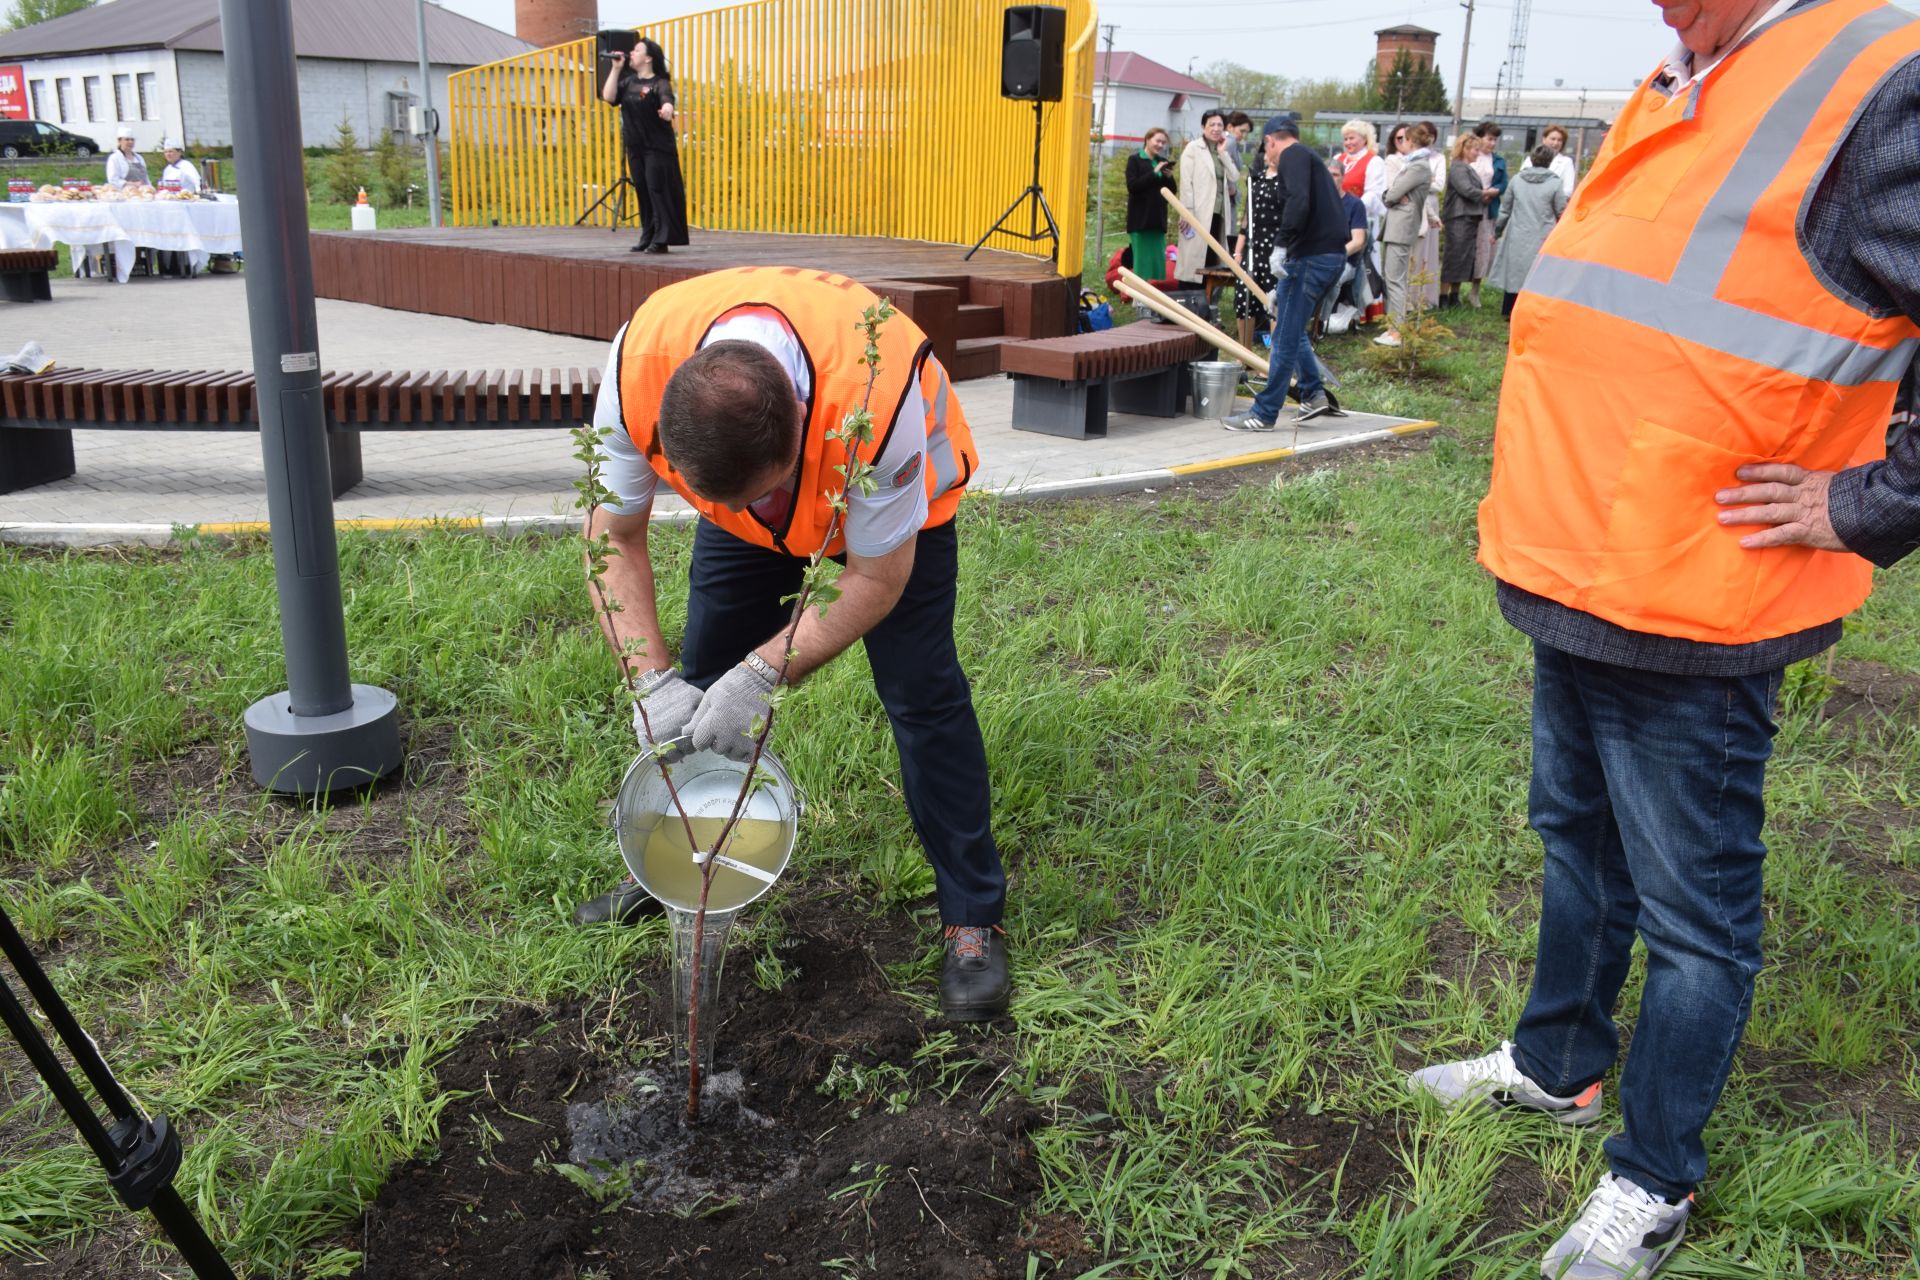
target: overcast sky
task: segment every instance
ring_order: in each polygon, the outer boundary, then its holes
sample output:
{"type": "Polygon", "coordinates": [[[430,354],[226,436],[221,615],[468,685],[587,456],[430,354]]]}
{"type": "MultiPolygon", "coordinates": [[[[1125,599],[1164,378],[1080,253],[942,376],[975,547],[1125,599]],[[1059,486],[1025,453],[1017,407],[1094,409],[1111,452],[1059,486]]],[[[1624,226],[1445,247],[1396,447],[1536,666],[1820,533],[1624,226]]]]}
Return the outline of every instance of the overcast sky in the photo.
{"type": "MultiPolygon", "coordinates": [[[[1456,83],[1465,12],[1457,0],[1161,0],[1103,0],[1100,21],[1116,25],[1115,50],[1141,53],[1182,71],[1224,58],[1293,78],[1358,77],[1373,54],[1373,30],[1410,21],[1440,32],[1439,59],[1451,95],[1456,83]]],[[[1650,0],[1543,0],[1532,8],[1525,63],[1524,87],[1551,88],[1557,78],[1570,87],[1626,89],[1652,69],[1674,41],[1650,0]]],[[[1513,14],[1510,3],[1476,3],[1469,71],[1471,86],[1491,86],[1505,61],[1513,14]]],[[[720,0],[600,0],[600,18],[607,25],[630,25],[719,6],[720,0]]],[[[446,7],[508,31],[513,26],[513,0],[440,0],[446,7]]]]}

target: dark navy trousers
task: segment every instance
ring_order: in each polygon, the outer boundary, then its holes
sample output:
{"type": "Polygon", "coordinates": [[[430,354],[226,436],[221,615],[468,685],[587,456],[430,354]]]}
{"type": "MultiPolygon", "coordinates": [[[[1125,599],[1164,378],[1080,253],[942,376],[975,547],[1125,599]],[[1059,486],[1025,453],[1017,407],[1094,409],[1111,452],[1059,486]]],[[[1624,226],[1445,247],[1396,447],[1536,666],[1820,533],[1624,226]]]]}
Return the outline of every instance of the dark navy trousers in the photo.
{"type": "MultiPolygon", "coordinates": [[[[899,602],[864,638],[876,690],[889,718],[900,760],[903,792],[911,819],[934,871],[940,914],[944,924],[998,925],[1003,919],[1006,881],[990,822],[991,802],[986,756],[966,677],[959,663],[953,631],[957,573],[957,535],[952,521],[919,533],[913,569],[899,602]]],[[[697,526],[689,578],[688,616],[681,654],[683,677],[703,690],[786,624],[792,605],[781,603],[800,589],[803,560],[755,546],[702,519],[697,526]]]]}

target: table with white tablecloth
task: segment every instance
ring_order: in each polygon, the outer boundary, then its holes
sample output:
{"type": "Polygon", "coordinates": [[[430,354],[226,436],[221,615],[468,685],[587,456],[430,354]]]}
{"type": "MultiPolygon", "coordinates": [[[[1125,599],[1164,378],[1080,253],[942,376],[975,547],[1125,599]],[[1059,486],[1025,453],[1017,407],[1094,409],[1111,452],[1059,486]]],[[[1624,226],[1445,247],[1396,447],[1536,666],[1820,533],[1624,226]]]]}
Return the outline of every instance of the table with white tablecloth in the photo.
{"type": "Polygon", "coordinates": [[[0,248],[51,248],[57,242],[77,248],[113,248],[120,282],[126,282],[138,248],[186,253],[194,271],[204,266],[209,255],[241,253],[241,235],[238,202],[226,196],[217,201],[55,201],[0,204],[0,248]]]}

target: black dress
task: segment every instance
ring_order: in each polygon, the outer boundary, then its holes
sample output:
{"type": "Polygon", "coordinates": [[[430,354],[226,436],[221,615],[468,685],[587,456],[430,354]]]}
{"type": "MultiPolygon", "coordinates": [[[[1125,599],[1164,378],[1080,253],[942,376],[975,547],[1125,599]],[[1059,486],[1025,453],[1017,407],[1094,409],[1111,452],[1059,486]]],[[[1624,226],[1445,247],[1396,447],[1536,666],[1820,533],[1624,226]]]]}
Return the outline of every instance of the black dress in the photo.
{"type": "Polygon", "coordinates": [[[629,173],[638,191],[641,220],[641,245],[685,245],[689,244],[684,184],[679,165],[674,124],[659,117],[660,106],[676,102],[671,80],[654,77],[646,78],[624,71],[616,87],[629,173]]]}
{"type": "MultiPolygon", "coordinates": [[[[1269,171],[1264,163],[1256,167],[1249,180],[1248,214],[1251,226],[1242,265],[1270,296],[1278,286],[1272,271],[1271,257],[1276,243],[1281,209],[1281,189],[1277,172],[1269,171]]],[[[1249,289],[1235,286],[1235,310],[1238,317],[1265,321],[1268,317],[1267,311],[1249,289]]]]}

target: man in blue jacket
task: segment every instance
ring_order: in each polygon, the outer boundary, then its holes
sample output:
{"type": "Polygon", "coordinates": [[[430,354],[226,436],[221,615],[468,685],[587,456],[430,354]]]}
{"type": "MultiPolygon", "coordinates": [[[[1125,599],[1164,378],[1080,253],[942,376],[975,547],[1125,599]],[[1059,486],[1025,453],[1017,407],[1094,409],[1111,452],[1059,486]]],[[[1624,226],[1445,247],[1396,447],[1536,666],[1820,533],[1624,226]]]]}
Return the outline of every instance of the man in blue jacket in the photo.
{"type": "Polygon", "coordinates": [[[1308,321],[1323,296],[1338,282],[1346,257],[1348,226],[1339,189],[1319,159],[1299,142],[1298,113],[1286,113],[1269,119],[1262,138],[1266,159],[1276,167],[1281,205],[1277,235],[1274,338],[1266,387],[1255,400],[1250,414],[1226,422],[1228,430],[1262,432],[1274,430],[1297,371],[1301,406],[1298,422],[1342,413],[1326,389],[1307,334],[1308,321]]]}

